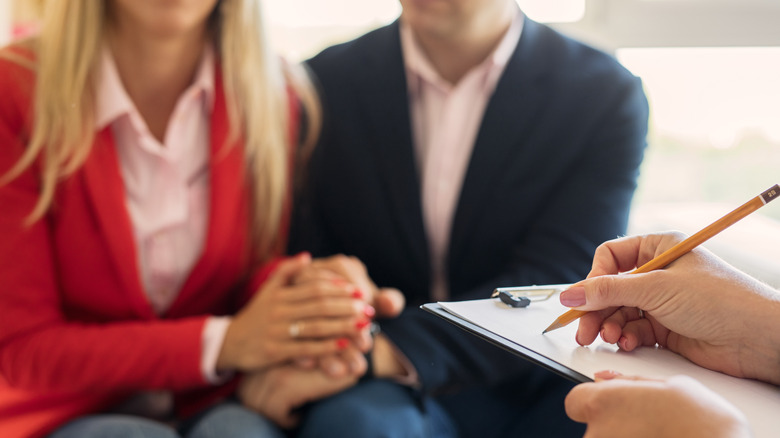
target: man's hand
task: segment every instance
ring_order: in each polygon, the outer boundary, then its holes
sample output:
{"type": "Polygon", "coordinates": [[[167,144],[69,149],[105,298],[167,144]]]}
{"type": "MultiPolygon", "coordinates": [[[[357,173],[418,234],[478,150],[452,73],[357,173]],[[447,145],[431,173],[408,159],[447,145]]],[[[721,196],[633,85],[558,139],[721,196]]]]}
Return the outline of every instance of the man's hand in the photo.
{"type": "Polygon", "coordinates": [[[327,375],[318,368],[304,369],[291,365],[285,364],[249,374],[244,376],[238,388],[238,394],[240,399],[247,407],[260,413],[281,427],[287,429],[295,427],[300,420],[296,410],[305,404],[334,394],[353,386],[359,378],[349,375],[337,378],[327,375]]]}

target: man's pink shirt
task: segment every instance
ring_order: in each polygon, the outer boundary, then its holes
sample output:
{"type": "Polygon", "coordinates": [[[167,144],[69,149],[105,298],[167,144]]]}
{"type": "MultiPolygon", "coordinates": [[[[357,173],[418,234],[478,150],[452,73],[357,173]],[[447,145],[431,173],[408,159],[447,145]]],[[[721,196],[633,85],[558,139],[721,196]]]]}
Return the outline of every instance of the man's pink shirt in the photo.
{"type": "Polygon", "coordinates": [[[446,260],[452,223],[463,182],[486,106],[509,59],[517,46],[522,31],[523,15],[519,10],[508,30],[491,55],[480,64],[472,69],[456,84],[452,84],[442,78],[425,55],[410,27],[401,22],[401,43],[407,78],[413,138],[421,183],[421,195],[424,221],[431,259],[432,273],[431,295],[434,300],[445,300],[449,294],[449,287],[447,283],[446,260]]]}

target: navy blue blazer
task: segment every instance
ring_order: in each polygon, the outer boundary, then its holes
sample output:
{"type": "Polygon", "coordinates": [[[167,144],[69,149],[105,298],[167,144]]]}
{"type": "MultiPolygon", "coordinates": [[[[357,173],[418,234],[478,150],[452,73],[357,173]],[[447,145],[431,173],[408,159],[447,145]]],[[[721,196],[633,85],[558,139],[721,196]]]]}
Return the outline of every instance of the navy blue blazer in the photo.
{"type": "MultiPolygon", "coordinates": [[[[455,213],[447,265],[452,300],[486,298],[496,286],[562,283],[578,281],[588,273],[596,245],[625,233],[630,205],[646,143],[648,106],[640,81],[608,55],[568,38],[539,23],[526,19],[520,40],[486,108],[455,213]]],[[[382,322],[383,332],[407,355],[420,374],[423,388],[434,391],[470,383],[491,384],[522,372],[521,362],[495,347],[417,308],[429,300],[430,266],[421,206],[420,182],[412,140],[406,80],[397,21],[350,42],[328,48],[307,63],[319,81],[325,115],[321,139],[311,158],[303,190],[297,198],[292,223],[290,251],[309,250],[317,257],[341,252],[361,258],[377,285],[397,287],[406,295],[407,308],[399,318],[382,322]]]]}

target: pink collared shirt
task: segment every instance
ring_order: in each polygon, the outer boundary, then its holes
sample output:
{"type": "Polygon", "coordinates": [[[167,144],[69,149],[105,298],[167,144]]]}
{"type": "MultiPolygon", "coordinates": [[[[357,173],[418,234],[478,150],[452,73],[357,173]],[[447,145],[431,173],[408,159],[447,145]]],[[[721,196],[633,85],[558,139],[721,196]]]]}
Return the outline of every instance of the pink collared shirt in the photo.
{"type": "MultiPolygon", "coordinates": [[[[214,98],[214,50],[207,46],[193,82],[179,98],[172,114],[162,144],[153,136],[124,87],[109,49],[103,49],[96,105],[96,127],[99,131],[110,124],[114,137],[125,190],[125,202],[132,223],[142,286],[151,306],[157,314],[163,315],[176,299],[184,282],[204,250],[209,215],[210,175],[209,171],[210,143],[210,119],[214,98]]],[[[218,382],[215,370],[216,359],[230,319],[211,317],[204,328],[201,368],[207,381],[218,382]]]]}
{"type": "Polygon", "coordinates": [[[450,84],[438,74],[418,44],[411,29],[401,22],[401,43],[407,78],[413,137],[418,166],[421,177],[421,192],[424,221],[431,259],[432,275],[431,293],[434,300],[445,300],[449,295],[449,288],[447,284],[446,261],[451,228],[462,185],[476,138],[487,104],[508,61],[517,46],[523,28],[523,15],[519,9],[508,30],[491,55],[483,62],[469,71],[457,84],[450,84]]]}

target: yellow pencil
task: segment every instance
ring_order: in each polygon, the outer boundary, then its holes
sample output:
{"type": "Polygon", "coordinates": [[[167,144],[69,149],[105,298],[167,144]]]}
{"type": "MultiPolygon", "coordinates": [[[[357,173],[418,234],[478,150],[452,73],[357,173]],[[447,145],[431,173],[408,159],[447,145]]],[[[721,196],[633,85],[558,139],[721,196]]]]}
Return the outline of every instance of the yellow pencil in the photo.
{"type": "MultiPolygon", "coordinates": [[[[672,262],[730,226],[774,199],[780,196],[780,185],[777,184],[747,202],[695,234],[689,237],[630,273],[644,273],[665,267],[672,262]]],[[[566,326],[588,312],[573,309],[566,312],[555,320],[543,333],[551,331],[566,326]]]]}

